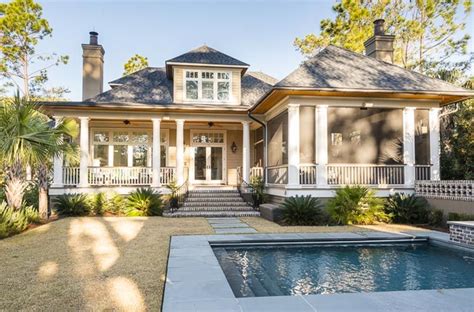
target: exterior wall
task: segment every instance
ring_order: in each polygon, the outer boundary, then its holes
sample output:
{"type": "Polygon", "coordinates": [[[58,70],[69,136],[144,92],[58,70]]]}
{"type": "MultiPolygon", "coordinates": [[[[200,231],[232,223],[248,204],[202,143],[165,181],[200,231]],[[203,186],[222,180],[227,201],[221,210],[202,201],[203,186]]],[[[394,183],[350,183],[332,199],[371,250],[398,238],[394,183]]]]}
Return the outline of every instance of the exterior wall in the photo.
{"type": "Polygon", "coordinates": [[[465,214],[474,215],[474,201],[468,201],[448,199],[430,198],[426,198],[431,208],[442,210],[446,216],[449,213],[460,213],[465,214]]]}
{"type": "Polygon", "coordinates": [[[242,166],[243,155],[242,151],[243,143],[243,137],[242,130],[228,130],[227,133],[226,152],[227,150],[227,184],[232,185],[237,185],[237,168],[242,166]],[[238,148],[234,154],[231,149],[232,142],[235,142],[238,148]]]}
{"type": "Polygon", "coordinates": [[[241,69],[230,68],[208,67],[193,67],[173,66],[173,95],[175,103],[186,103],[184,95],[185,90],[183,77],[184,77],[184,69],[191,69],[216,71],[221,70],[231,72],[232,75],[231,100],[228,104],[241,105],[241,69]]]}

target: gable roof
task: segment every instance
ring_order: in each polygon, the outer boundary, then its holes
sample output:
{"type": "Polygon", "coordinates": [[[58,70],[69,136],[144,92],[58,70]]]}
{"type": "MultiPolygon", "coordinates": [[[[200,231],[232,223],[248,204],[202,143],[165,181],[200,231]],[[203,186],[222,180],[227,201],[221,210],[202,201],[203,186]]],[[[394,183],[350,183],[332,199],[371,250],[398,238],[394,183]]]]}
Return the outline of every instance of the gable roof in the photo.
{"type": "Polygon", "coordinates": [[[277,88],[305,88],[319,90],[344,90],[414,92],[435,92],[439,94],[444,93],[448,94],[465,93],[470,91],[438,79],[431,78],[416,72],[357,53],[338,47],[330,45],[314,56],[304,62],[294,71],[274,86],[277,88]]]}
{"type": "MultiPolygon", "coordinates": [[[[161,67],[148,67],[109,83],[115,86],[111,89],[98,95],[90,100],[93,103],[99,104],[103,103],[128,104],[173,105],[173,81],[167,77],[165,68],[161,67]]],[[[247,108],[247,106],[253,105],[264,95],[271,90],[273,85],[278,80],[261,72],[248,72],[242,77],[241,88],[241,101],[242,105],[237,107],[247,108]]]]}
{"type": "Polygon", "coordinates": [[[193,64],[214,66],[225,67],[235,67],[244,69],[242,75],[245,71],[245,69],[249,67],[249,64],[245,63],[230,56],[212,48],[206,45],[197,48],[176,57],[166,61],[166,70],[168,75],[171,79],[173,74],[171,69],[172,65],[183,64],[193,65],[193,64]]]}

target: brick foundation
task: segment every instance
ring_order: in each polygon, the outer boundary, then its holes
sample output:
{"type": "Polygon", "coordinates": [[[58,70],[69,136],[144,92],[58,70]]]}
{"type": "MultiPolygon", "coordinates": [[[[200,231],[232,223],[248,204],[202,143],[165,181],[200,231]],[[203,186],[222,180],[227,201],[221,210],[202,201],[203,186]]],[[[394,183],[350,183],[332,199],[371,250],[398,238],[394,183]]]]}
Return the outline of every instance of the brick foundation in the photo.
{"type": "Polygon", "coordinates": [[[450,233],[450,239],[451,241],[472,246],[474,246],[474,221],[450,221],[449,223],[448,221],[450,233]]]}

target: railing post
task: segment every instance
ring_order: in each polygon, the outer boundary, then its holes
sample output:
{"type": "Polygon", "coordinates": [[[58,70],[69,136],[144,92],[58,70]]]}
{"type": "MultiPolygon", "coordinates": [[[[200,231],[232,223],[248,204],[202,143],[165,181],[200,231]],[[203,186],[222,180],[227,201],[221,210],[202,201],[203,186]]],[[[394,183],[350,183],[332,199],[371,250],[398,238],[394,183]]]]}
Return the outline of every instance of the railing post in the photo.
{"type": "Polygon", "coordinates": [[[415,108],[411,107],[406,107],[403,112],[403,146],[404,172],[404,183],[406,187],[414,187],[415,177],[415,108]]]}
{"type": "Polygon", "coordinates": [[[176,119],[176,127],[177,125],[176,134],[176,176],[177,182],[180,186],[184,181],[184,124],[185,120],[183,119],[176,119]]]}
{"type": "Polygon", "coordinates": [[[80,123],[80,172],[79,187],[89,187],[88,175],[89,153],[89,117],[79,117],[80,123]]]}
{"type": "Polygon", "coordinates": [[[299,185],[300,183],[299,175],[300,151],[299,147],[300,143],[300,131],[299,104],[289,104],[288,107],[288,185],[292,186],[299,185]]]}
{"type": "Polygon", "coordinates": [[[161,167],[161,143],[160,130],[161,118],[152,118],[153,129],[152,138],[152,187],[161,187],[161,179],[160,175],[161,167]]]}
{"type": "Polygon", "coordinates": [[[315,122],[316,126],[315,145],[315,151],[317,167],[317,185],[324,187],[328,185],[327,167],[328,161],[328,105],[318,105],[315,110],[315,122]]]}
{"type": "Polygon", "coordinates": [[[250,133],[249,124],[251,124],[247,121],[242,121],[243,129],[243,145],[242,152],[243,150],[242,167],[242,179],[245,181],[249,182],[250,180],[250,133]]]}
{"type": "Polygon", "coordinates": [[[430,147],[430,159],[431,169],[430,180],[440,180],[440,122],[439,120],[440,108],[432,108],[429,112],[429,125],[430,129],[429,133],[430,147]]]}

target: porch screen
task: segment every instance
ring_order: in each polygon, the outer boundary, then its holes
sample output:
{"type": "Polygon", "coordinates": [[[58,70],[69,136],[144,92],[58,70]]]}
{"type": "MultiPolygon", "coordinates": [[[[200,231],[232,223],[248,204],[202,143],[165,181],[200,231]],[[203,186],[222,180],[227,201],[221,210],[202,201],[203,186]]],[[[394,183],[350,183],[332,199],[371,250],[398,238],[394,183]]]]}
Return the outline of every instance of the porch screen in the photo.
{"type": "Polygon", "coordinates": [[[421,110],[417,109],[415,112],[415,156],[416,164],[421,165],[430,165],[430,155],[429,132],[429,110],[421,110]]]}
{"type": "Polygon", "coordinates": [[[285,112],[272,119],[267,123],[268,131],[268,165],[271,166],[283,165],[288,163],[287,145],[288,137],[288,114],[289,113],[285,112]]]}
{"type": "Polygon", "coordinates": [[[264,129],[265,128],[261,127],[253,131],[254,137],[254,166],[258,166],[259,167],[263,166],[264,160],[264,129]]]}
{"type": "Polygon", "coordinates": [[[373,164],[398,164],[402,163],[403,139],[403,111],[400,109],[372,109],[362,110],[359,108],[345,108],[333,107],[328,109],[328,139],[329,163],[350,163],[373,164]]]}

